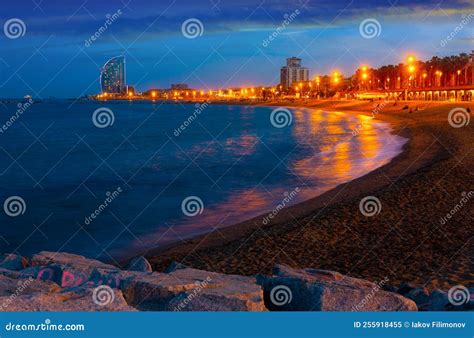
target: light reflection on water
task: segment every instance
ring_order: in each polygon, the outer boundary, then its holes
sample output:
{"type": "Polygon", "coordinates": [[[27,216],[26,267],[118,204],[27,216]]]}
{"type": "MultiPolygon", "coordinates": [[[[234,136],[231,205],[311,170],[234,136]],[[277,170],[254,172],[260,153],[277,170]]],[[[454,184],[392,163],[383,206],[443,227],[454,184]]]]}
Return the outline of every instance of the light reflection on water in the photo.
{"type": "MultiPolygon", "coordinates": [[[[283,158],[279,159],[293,176],[292,180],[279,186],[261,184],[245,189],[233,191],[222,201],[205,206],[204,211],[200,216],[180,220],[174,224],[172,232],[160,230],[155,235],[140,239],[140,246],[145,247],[151,243],[156,246],[157,243],[165,244],[241,222],[260,215],[264,216],[282,202],[288,194],[298,188],[299,194],[284,206],[292,205],[317,196],[341,184],[362,176],[389,162],[400,153],[406,139],[392,134],[388,124],[374,121],[365,115],[353,115],[337,112],[315,111],[297,108],[293,113],[293,122],[291,135],[297,144],[292,151],[283,158]],[[304,157],[298,156],[293,160],[285,162],[294,153],[303,153],[304,157]],[[357,129],[358,133],[353,136],[352,131],[357,129]]],[[[240,158],[254,154],[261,147],[271,147],[254,135],[244,134],[236,138],[229,138],[224,143],[226,150],[232,152],[240,158]]],[[[267,175],[272,175],[271,167],[267,175]]]]}
{"type": "MultiPolygon", "coordinates": [[[[294,204],[314,197],[340,184],[361,176],[388,162],[400,152],[406,139],[392,135],[387,124],[375,122],[369,117],[294,108],[292,126],[280,129],[273,127],[269,119],[273,108],[211,105],[177,137],[174,132],[193,112],[195,105],[153,105],[146,103],[106,103],[115,113],[115,123],[111,128],[97,129],[91,121],[92,114],[100,104],[92,102],[78,102],[70,108],[71,102],[46,102],[33,105],[0,139],[0,197],[20,196],[27,202],[27,212],[20,217],[11,218],[0,212],[0,252],[20,252],[26,256],[43,250],[71,252],[99,259],[124,258],[138,252],[240,222],[269,212],[281,204],[287,195],[299,187],[299,191],[286,205],[294,204]],[[204,202],[204,211],[198,216],[186,217],[181,210],[181,203],[187,196],[198,196],[204,202]],[[85,224],[84,220],[103,202],[107,192],[113,191],[120,187],[124,190],[93,222],[85,224]],[[39,143],[30,132],[42,136],[39,143]],[[360,129],[356,138],[351,132],[360,129]]],[[[16,105],[0,106],[0,116],[10,116],[16,105]]]]}

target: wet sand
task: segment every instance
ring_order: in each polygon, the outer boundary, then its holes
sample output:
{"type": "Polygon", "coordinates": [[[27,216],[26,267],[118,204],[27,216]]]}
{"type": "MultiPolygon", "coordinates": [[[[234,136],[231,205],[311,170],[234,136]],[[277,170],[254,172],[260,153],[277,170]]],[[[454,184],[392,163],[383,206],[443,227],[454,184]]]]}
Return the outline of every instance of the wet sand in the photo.
{"type": "Polygon", "coordinates": [[[396,134],[409,138],[403,152],[388,164],[360,178],[344,184],[315,198],[283,210],[269,224],[264,225],[260,217],[167,247],[154,250],[146,254],[156,271],[162,271],[174,260],[199,269],[243,275],[270,274],[272,267],[276,262],[298,268],[318,268],[338,271],[356,277],[377,281],[388,278],[389,284],[397,286],[402,282],[412,282],[432,289],[437,287],[445,289],[457,284],[474,287],[474,273],[472,268],[474,223],[474,198],[468,200],[462,208],[457,208],[465,192],[474,191],[474,121],[462,128],[453,128],[448,122],[448,114],[451,109],[459,107],[474,109],[474,103],[399,102],[395,107],[393,101],[377,109],[375,105],[383,102],[337,101],[310,101],[304,102],[272,102],[264,105],[304,107],[370,115],[375,111],[375,119],[390,122],[396,134]],[[381,213],[372,217],[366,217],[359,211],[359,201],[366,196],[376,196],[382,203],[381,213]],[[453,210],[457,211],[445,223],[440,220],[453,210]],[[410,109],[402,109],[407,104],[410,109]]]}

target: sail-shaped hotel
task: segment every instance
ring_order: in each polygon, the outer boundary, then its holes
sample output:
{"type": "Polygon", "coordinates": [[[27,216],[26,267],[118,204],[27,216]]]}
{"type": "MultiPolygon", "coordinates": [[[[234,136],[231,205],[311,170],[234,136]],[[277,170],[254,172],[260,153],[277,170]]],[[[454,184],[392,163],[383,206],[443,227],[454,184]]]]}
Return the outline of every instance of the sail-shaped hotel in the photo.
{"type": "Polygon", "coordinates": [[[121,94],[126,92],[125,65],[125,56],[121,55],[108,60],[104,65],[101,70],[100,81],[101,85],[102,93],[115,94],[121,94]]]}

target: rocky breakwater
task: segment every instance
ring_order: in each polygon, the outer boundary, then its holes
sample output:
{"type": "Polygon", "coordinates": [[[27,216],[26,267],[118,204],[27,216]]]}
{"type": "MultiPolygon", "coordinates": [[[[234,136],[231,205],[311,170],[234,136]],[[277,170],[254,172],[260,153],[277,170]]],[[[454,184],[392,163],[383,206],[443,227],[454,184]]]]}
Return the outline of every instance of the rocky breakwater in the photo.
{"type": "Polygon", "coordinates": [[[472,309],[472,289],[468,300],[453,307],[447,294],[439,290],[429,293],[425,290],[405,284],[398,289],[381,286],[365,280],[345,276],[336,272],[315,269],[297,270],[284,266],[276,265],[273,276],[260,275],[255,277],[222,274],[194,269],[174,262],[165,272],[153,272],[146,258],[138,257],[129,262],[125,270],[99,261],[68,253],[41,252],[30,257],[23,257],[11,254],[0,255],[0,311],[268,311],[398,311],[472,309]]]}

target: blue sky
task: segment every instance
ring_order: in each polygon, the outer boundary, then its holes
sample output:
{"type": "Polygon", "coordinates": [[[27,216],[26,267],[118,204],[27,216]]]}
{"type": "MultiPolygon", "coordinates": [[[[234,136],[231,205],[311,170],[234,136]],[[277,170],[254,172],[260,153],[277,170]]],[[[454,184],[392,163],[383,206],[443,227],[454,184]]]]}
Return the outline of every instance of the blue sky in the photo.
{"type": "Polygon", "coordinates": [[[469,52],[473,49],[474,19],[462,25],[463,18],[474,12],[474,6],[471,0],[438,1],[372,0],[361,1],[339,0],[254,1],[244,0],[161,0],[157,1],[137,0],[19,0],[2,3],[0,16],[1,29],[12,18],[21,19],[26,28],[23,36],[13,39],[7,37],[4,31],[0,31],[0,97],[19,97],[30,94],[36,97],[75,97],[99,92],[99,67],[112,56],[126,54],[128,82],[141,90],[152,88],[167,88],[172,83],[185,82],[196,88],[209,89],[230,86],[274,84],[278,82],[279,70],[289,56],[300,56],[312,75],[328,73],[336,69],[348,76],[361,63],[376,67],[385,64],[402,62],[407,53],[415,53],[420,59],[469,52]],[[203,25],[202,35],[192,39],[186,38],[182,32],[182,23],[189,19],[198,19],[203,25]],[[360,32],[360,25],[366,18],[378,21],[377,36],[365,39],[360,32]],[[84,42],[106,24],[107,14],[122,13],[89,47],[84,42]],[[292,21],[266,47],[262,42],[283,25],[284,16],[297,13],[292,21]],[[444,47],[439,43],[459,26],[463,26],[444,47]]]}

